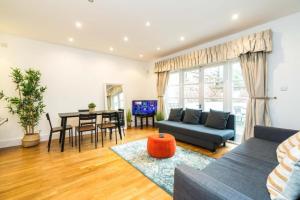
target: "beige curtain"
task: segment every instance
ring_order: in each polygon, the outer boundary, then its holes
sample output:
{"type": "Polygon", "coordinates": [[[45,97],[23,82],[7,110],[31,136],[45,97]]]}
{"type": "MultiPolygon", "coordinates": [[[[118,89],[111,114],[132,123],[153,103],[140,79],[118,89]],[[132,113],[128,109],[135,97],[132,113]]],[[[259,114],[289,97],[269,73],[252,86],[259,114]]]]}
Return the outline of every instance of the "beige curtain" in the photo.
{"type": "Polygon", "coordinates": [[[158,111],[164,112],[164,96],[168,80],[169,73],[170,72],[167,71],[163,72],[157,73],[157,87],[158,103],[158,111]]]}
{"type": "Polygon", "coordinates": [[[248,139],[254,136],[254,126],[259,125],[270,126],[271,122],[269,112],[267,93],[267,79],[268,75],[267,70],[266,52],[256,52],[252,53],[241,54],[239,57],[243,75],[249,96],[249,100],[247,105],[246,118],[244,137],[244,140],[248,139]]]}
{"type": "Polygon", "coordinates": [[[272,34],[271,30],[266,30],[260,32],[251,34],[225,43],[210,47],[192,51],[186,54],[181,55],[161,60],[155,63],[155,71],[156,73],[160,72],[177,70],[202,66],[210,64],[224,62],[233,59],[238,58],[241,54],[245,54],[251,52],[262,52],[260,51],[268,52],[272,52],[272,34]]]}

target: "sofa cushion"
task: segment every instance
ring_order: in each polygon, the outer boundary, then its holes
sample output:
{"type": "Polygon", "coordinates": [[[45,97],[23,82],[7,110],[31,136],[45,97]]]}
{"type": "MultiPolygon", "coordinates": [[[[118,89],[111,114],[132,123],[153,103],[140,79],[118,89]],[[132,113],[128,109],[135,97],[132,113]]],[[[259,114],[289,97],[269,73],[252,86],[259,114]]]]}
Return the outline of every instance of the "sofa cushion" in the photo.
{"type": "Polygon", "coordinates": [[[183,120],[184,123],[195,124],[199,124],[200,122],[201,112],[202,112],[201,110],[193,109],[186,109],[185,112],[183,120]]]}
{"type": "Polygon", "coordinates": [[[182,116],[183,112],[183,109],[181,108],[174,108],[170,110],[170,112],[168,120],[171,121],[177,121],[177,122],[181,121],[182,116]]]}
{"type": "Polygon", "coordinates": [[[276,150],[278,143],[271,142],[255,138],[251,138],[244,143],[240,145],[220,159],[216,162],[214,162],[207,166],[202,172],[212,177],[253,199],[259,199],[263,200],[266,199],[270,200],[269,194],[266,187],[266,181],[268,175],[278,163],[276,157],[276,150]]]}
{"type": "Polygon", "coordinates": [[[297,133],[291,136],[282,142],[278,147],[276,151],[277,155],[277,158],[278,162],[281,162],[284,157],[286,156],[287,152],[293,148],[294,147],[300,145],[300,132],[297,133]]]}
{"type": "Polygon", "coordinates": [[[272,171],[268,177],[267,182],[267,187],[270,194],[270,196],[272,200],[279,199],[298,199],[300,196],[300,172],[299,168],[300,162],[300,145],[294,147],[287,152],[287,153],[280,162],[278,166],[272,171]]]}
{"type": "Polygon", "coordinates": [[[216,111],[211,109],[208,115],[207,119],[205,123],[205,126],[217,129],[221,129],[222,130],[226,128],[228,119],[230,114],[229,112],[216,111]]]}
{"type": "Polygon", "coordinates": [[[161,121],[156,123],[156,126],[165,131],[171,134],[173,133],[177,133],[187,135],[191,137],[196,137],[203,140],[212,142],[218,144],[219,144],[234,137],[234,130],[229,129],[221,130],[216,129],[208,127],[203,126],[205,125],[186,124],[181,122],[165,121],[161,121]]]}

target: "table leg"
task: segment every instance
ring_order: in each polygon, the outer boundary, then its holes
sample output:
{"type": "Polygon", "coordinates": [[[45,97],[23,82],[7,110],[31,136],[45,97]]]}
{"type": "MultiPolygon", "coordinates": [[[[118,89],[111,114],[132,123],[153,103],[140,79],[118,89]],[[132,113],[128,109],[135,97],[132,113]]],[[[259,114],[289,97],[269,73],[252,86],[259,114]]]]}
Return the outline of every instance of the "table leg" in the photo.
{"type": "Polygon", "coordinates": [[[67,118],[63,117],[65,118],[62,118],[62,123],[61,121],[63,129],[61,134],[62,134],[61,148],[61,152],[65,151],[64,150],[65,135],[66,130],[67,118]]]}
{"type": "Polygon", "coordinates": [[[135,127],[137,127],[137,116],[134,116],[135,120],[135,127]]]}
{"type": "Polygon", "coordinates": [[[117,122],[118,130],[120,137],[121,141],[122,139],[122,135],[121,126],[119,120],[119,113],[117,113],[117,122]]]}
{"type": "Polygon", "coordinates": [[[146,116],[146,127],[148,127],[148,116],[146,116]]]}
{"type": "Polygon", "coordinates": [[[155,127],[155,119],[154,121],[155,115],[153,115],[152,118],[152,126],[155,127]]]}

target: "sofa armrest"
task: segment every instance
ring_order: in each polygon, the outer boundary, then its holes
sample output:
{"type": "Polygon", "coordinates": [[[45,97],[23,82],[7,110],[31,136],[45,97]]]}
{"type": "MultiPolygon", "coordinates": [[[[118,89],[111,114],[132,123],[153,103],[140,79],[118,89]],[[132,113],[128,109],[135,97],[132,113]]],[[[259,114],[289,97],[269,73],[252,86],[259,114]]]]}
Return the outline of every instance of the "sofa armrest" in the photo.
{"type": "Polygon", "coordinates": [[[270,127],[260,126],[255,126],[254,129],[254,134],[255,138],[263,139],[266,140],[279,143],[283,142],[285,140],[294,134],[298,132],[298,130],[285,129],[281,128],[270,127]]]}
{"type": "Polygon", "coordinates": [[[205,200],[250,200],[250,198],[230,187],[207,175],[199,170],[189,167],[185,165],[180,165],[175,169],[174,186],[174,192],[173,196],[174,200],[194,200],[198,199],[205,200]]]}

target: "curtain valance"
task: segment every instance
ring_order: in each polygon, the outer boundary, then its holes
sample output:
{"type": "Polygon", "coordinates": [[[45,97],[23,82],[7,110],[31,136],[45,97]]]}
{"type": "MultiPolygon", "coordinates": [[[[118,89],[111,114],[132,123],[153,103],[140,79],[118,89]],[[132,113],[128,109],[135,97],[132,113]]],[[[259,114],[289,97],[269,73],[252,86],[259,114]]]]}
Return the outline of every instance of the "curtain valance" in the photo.
{"type": "Polygon", "coordinates": [[[202,49],[194,51],[188,54],[178,56],[160,61],[155,63],[155,73],[177,70],[181,69],[207,65],[214,63],[223,62],[231,59],[238,58],[241,54],[245,54],[249,52],[272,52],[272,33],[271,29],[256,33],[234,40],[221,44],[207,48],[202,49]]]}

